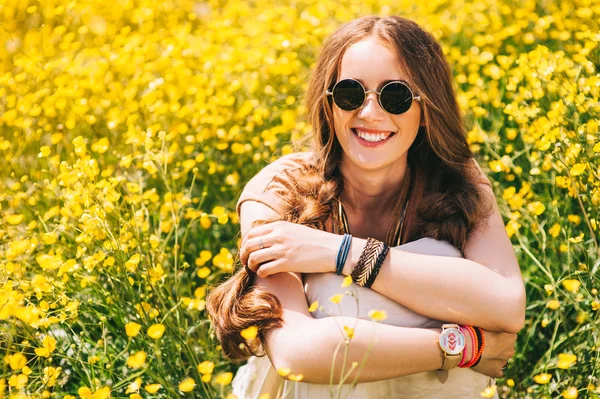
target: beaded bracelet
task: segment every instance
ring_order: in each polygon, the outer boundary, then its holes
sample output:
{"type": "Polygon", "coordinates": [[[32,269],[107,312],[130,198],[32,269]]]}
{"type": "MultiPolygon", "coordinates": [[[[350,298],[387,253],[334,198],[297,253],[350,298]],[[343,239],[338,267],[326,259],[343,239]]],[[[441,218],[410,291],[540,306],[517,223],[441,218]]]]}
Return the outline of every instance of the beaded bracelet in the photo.
{"type": "Polygon", "coordinates": [[[384,243],[373,238],[369,237],[365,246],[358,260],[358,261],[351,274],[352,280],[358,285],[363,287],[367,284],[380,255],[384,249],[385,245],[384,243]]]}
{"type": "Polygon", "coordinates": [[[483,351],[485,346],[485,342],[483,330],[479,327],[475,327],[476,331],[478,331],[480,335],[481,339],[480,338],[481,343],[481,347],[479,351],[478,352],[477,359],[473,364],[471,367],[473,367],[477,366],[481,359],[483,351]]]}
{"type": "Polygon", "coordinates": [[[345,264],[351,243],[352,239],[352,235],[348,234],[344,234],[341,245],[336,258],[336,274],[341,275],[345,264]]]}
{"type": "Polygon", "coordinates": [[[481,356],[483,347],[482,337],[480,334],[480,329],[476,327],[469,327],[472,328],[475,334],[477,343],[477,348],[474,352],[471,361],[464,367],[470,368],[474,366],[479,360],[481,356]]]}
{"type": "Polygon", "coordinates": [[[473,363],[478,352],[479,344],[477,335],[475,329],[471,326],[465,326],[471,336],[472,342],[473,343],[472,348],[472,355],[470,360],[465,364],[459,367],[463,368],[467,368],[471,367],[473,363]]]}

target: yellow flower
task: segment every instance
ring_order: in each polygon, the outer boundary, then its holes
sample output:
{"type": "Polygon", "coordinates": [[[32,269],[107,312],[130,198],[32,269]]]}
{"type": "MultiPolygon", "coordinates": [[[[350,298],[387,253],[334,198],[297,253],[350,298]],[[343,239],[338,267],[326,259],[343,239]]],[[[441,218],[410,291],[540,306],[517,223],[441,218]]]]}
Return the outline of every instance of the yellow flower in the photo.
{"type": "Polygon", "coordinates": [[[213,264],[217,267],[224,271],[230,273],[233,269],[233,263],[234,261],[233,256],[230,251],[226,248],[221,248],[219,253],[213,257],[213,264]]]}
{"type": "Polygon", "coordinates": [[[164,325],[159,323],[160,324],[155,324],[149,327],[147,332],[148,336],[149,336],[154,339],[160,339],[163,335],[165,330],[165,326],[164,325]]]}
{"type": "Polygon", "coordinates": [[[210,382],[212,378],[212,374],[210,373],[208,374],[206,374],[202,375],[201,380],[206,383],[210,382]]]}
{"type": "Polygon", "coordinates": [[[94,393],[92,397],[94,399],[106,399],[110,398],[110,388],[108,387],[104,387],[94,392],[94,393]]]}
{"type": "Polygon", "coordinates": [[[133,273],[135,272],[139,263],[141,259],[140,254],[134,254],[125,264],[126,269],[130,272],[133,273]]]}
{"type": "Polygon", "coordinates": [[[383,321],[387,319],[387,314],[385,310],[370,310],[368,316],[374,321],[383,321]]]}
{"type": "Polygon", "coordinates": [[[140,368],[144,365],[147,356],[146,352],[142,351],[139,351],[129,356],[126,362],[126,366],[133,368],[133,369],[140,368]]]}
{"type": "Polygon", "coordinates": [[[544,328],[548,325],[550,321],[548,320],[550,319],[544,318],[543,318],[541,322],[541,326],[544,328]]]}
{"type": "Polygon", "coordinates": [[[205,278],[210,275],[211,271],[208,267],[203,267],[199,269],[197,273],[198,277],[203,278],[205,278]]]}
{"type": "Polygon", "coordinates": [[[337,294],[329,298],[330,301],[335,304],[339,304],[343,298],[344,295],[342,294],[337,294]]]}
{"type": "Polygon", "coordinates": [[[42,345],[44,345],[40,348],[35,348],[35,353],[39,356],[48,358],[53,351],[55,350],[56,346],[56,340],[52,337],[48,335],[46,335],[42,341],[42,345]]]}
{"type": "Polygon", "coordinates": [[[43,240],[45,244],[50,245],[54,244],[57,240],[57,234],[53,233],[46,233],[42,234],[42,240],[43,240]]]}
{"type": "Polygon", "coordinates": [[[288,378],[289,380],[298,382],[302,380],[303,378],[303,374],[299,374],[295,375],[294,374],[290,374],[288,378]]]}
{"type": "Polygon", "coordinates": [[[567,389],[562,391],[562,397],[566,399],[576,399],[578,396],[578,391],[576,387],[572,386],[567,389]]]}
{"type": "Polygon", "coordinates": [[[582,242],[585,235],[586,234],[582,233],[577,236],[578,237],[573,237],[569,238],[569,242],[574,243],[578,243],[582,242]]]}
{"type": "Polygon", "coordinates": [[[44,146],[40,147],[40,152],[38,153],[38,157],[40,158],[47,157],[51,152],[51,150],[49,146],[44,146]]]}
{"type": "Polygon", "coordinates": [[[560,308],[560,301],[554,299],[549,301],[548,302],[546,306],[550,309],[552,310],[556,310],[560,308]]]}
{"type": "Polygon", "coordinates": [[[548,230],[548,232],[552,237],[556,238],[559,234],[561,230],[560,224],[556,223],[548,230]]]}
{"type": "Polygon", "coordinates": [[[492,386],[486,387],[483,392],[480,393],[481,396],[487,398],[492,398],[496,393],[496,386],[494,385],[492,386]]]}
{"type": "Polygon", "coordinates": [[[527,209],[529,212],[533,213],[537,216],[541,215],[545,210],[546,208],[541,202],[537,201],[528,204],[527,209]]]}
{"type": "Polygon", "coordinates": [[[129,399],[143,399],[143,397],[137,393],[134,393],[129,396],[129,399]]]}
{"type": "Polygon", "coordinates": [[[41,255],[36,256],[36,260],[42,269],[47,270],[54,270],[59,268],[63,263],[62,257],[59,255],[39,254],[41,255]]]}
{"type": "Polygon", "coordinates": [[[142,379],[139,377],[137,377],[134,381],[130,383],[125,393],[128,394],[135,392],[138,392],[140,388],[142,383],[142,379]]]}
{"type": "Polygon", "coordinates": [[[514,387],[515,383],[513,379],[508,379],[506,382],[507,386],[512,387],[514,387]]]}
{"type": "Polygon", "coordinates": [[[572,279],[567,279],[562,281],[562,284],[564,288],[568,291],[572,292],[576,292],[579,288],[581,284],[582,283],[578,280],[572,279]]]}
{"type": "Polygon", "coordinates": [[[107,151],[109,147],[109,143],[108,139],[105,137],[103,138],[102,138],[91,146],[92,151],[101,154],[107,151]]]}
{"type": "Polygon", "coordinates": [[[227,385],[231,383],[233,376],[234,375],[230,372],[224,372],[226,373],[221,373],[215,377],[215,382],[220,385],[227,385]]]}
{"type": "Polygon", "coordinates": [[[518,231],[521,226],[521,224],[520,224],[514,220],[509,220],[505,227],[506,232],[507,231],[507,236],[511,237],[518,232],[518,231]]]}
{"type": "Polygon", "coordinates": [[[308,309],[308,311],[312,313],[313,312],[317,310],[319,306],[319,302],[317,301],[316,301],[312,303],[308,309]]]}
{"type": "Polygon", "coordinates": [[[600,309],[600,303],[597,301],[592,301],[591,305],[592,309],[592,310],[596,311],[600,309]]]}
{"type": "Polygon", "coordinates": [[[536,383],[541,385],[546,384],[551,380],[552,376],[551,374],[545,373],[541,373],[537,375],[533,377],[533,378],[536,383]]]}
{"type": "Polygon", "coordinates": [[[16,353],[12,355],[11,354],[9,360],[9,364],[12,370],[19,370],[21,369],[26,365],[27,361],[26,357],[22,354],[20,353],[16,353]]]}
{"type": "Polygon", "coordinates": [[[78,389],[78,395],[83,399],[92,399],[92,394],[91,390],[87,387],[82,387],[78,389]]]}
{"type": "Polygon", "coordinates": [[[27,385],[28,381],[28,376],[24,374],[13,374],[9,379],[9,386],[15,387],[18,390],[22,389],[27,385]]]}
{"type": "Polygon", "coordinates": [[[557,367],[561,369],[567,369],[574,365],[577,360],[577,356],[573,354],[570,354],[562,353],[558,355],[557,367]]]}
{"type": "Polygon", "coordinates": [[[291,370],[290,368],[281,368],[277,369],[277,371],[280,376],[284,377],[290,374],[291,370]]]}
{"type": "Polygon", "coordinates": [[[21,223],[24,219],[24,215],[20,214],[15,214],[13,215],[9,215],[5,217],[5,219],[9,224],[13,225],[17,225],[21,223]]]}
{"type": "Polygon", "coordinates": [[[576,176],[581,175],[586,168],[586,165],[581,163],[577,163],[570,169],[570,173],[572,176],[576,176]]]}
{"type": "Polygon", "coordinates": [[[341,286],[345,288],[351,285],[353,281],[351,276],[349,275],[350,276],[346,276],[343,281],[341,286]]]}
{"type": "Polygon", "coordinates": [[[157,249],[160,243],[160,241],[159,237],[153,234],[152,234],[149,239],[150,244],[152,248],[153,249],[157,249]]]}
{"type": "Polygon", "coordinates": [[[43,382],[46,387],[53,387],[56,383],[57,380],[60,375],[62,368],[60,367],[57,368],[53,367],[45,367],[43,370],[44,374],[43,378],[43,382]]]}
{"type": "Polygon", "coordinates": [[[153,394],[157,392],[161,387],[162,389],[162,385],[158,383],[154,384],[146,385],[144,388],[148,393],[153,394]]]}
{"type": "Polygon", "coordinates": [[[199,373],[204,374],[202,375],[208,374],[212,374],[213,370],[214,370],[214,366],[213,362],[209,361],[203,361],[202,363],[198,364],[197,368],[199,373]]]}
{"type": "Polygon", "coordinates": [[[348,327],[349,326],[344,326],[344,330],[348,338],[348,339],[352,339],[354,335],[354,328],[348,327]]]}
{"type": "Polygon", "coordinates": [[[256,338],[258,331],[258,327],[256,326],[251,326],[241,331],[241,335],[244,339],[248,340],[252,340],[256,338]]]}
{"type": "Polygon", "coordinates": [[[193,390],[196,386],[196,384],[193,378],[185,378],[178,386],[179,390],[183,392],[189,392],[193,390]]]}
{"type": "Polygon", "coordinates": [[[141,325],[135,322],[130,322],[125,325],[126,332],[126,336],[133,337],[137,336],[141,328],[141,325]]]}

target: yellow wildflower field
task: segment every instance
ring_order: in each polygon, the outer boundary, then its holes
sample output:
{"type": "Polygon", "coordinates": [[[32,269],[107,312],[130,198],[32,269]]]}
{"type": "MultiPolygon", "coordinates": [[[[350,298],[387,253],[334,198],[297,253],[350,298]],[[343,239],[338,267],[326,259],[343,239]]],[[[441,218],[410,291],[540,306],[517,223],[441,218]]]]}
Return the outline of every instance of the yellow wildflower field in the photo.
{"type": "Polygon", "coordinates": [[[323,39],[344,22],[365,15],[401,15],[419,22],[441,42],[455,77],[459,103],[468,124],[468,142],[492,183],[527,286],[527,321],[517,343],[517,353],[496,388],[500,398],[600,397],[599,297],[600,149],[600,3],[590,0],[509,1],[505,0],[358,1],[176,0],[3,0],[0,4],[0,334],[0,398],[171,398],[176,397],[231,398],[231,380],[238,366],[222,357],[205,312],[205,292],[239,267],[236,257],[239,226],[234,204],[245,183],[267,163],[294,150],[292,144],[309,133],[303,101],[308,75],[323,39]]]}

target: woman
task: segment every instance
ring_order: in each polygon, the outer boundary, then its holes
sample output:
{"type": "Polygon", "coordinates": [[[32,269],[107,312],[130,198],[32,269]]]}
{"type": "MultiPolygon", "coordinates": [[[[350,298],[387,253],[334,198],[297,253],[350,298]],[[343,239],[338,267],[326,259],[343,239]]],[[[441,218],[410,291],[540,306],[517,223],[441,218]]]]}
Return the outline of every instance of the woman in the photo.
{"type": "MultiPolygon", "coordinates": [[[[419,398],[474,398],[497,377],[514,352],[515,335],[524,324],[525,294],[519,268],[488,181],[473,160],[454,93],[450,69],[436,40],[415,23],[400,17],[365,17],[344,25],[326,41],[313,72],[307,94],[308,119],[313,127],[313,152],[289,154],[265,168],[247,184],[237,204],[243,238],[239,257],[245,267],[210,293],[206,306],[225,354],[237,361],[265,352],[269,357],[253,357],[235,378],[233,392],[245,398],[269,391],[273,398],[278,388],[291,386],[273,371],[285,367],[304,376],[287,398],[328,397],[331,362],[341,337],[338,322],[355,327],[346,363],[359,362],[377,337],[360,375],[354,369],[348,381],[358,375],[358,384],[352,392],[352,398],[402,397],[419,398]],[[349,298],[341,301],[342,316],[331,306],[332,318],[320,312],[310,313],[306,305],[316,300],[325,305],[332,294],[346,291],[340,285],[349,274],[358,285],[358,321],[343,317],[357,315],[349,298]],[[438,342],[447,330],[445,323],[457,323],[466,344],[460,366],[447,372],[449,359],[457,358],[438,342]],[[386,310],[390,316],[382,325],[369,321],[367,314],[373,308],[386,310]],[[239,333],[250,326],[258,326],[258,339],[245,342],[239,333]],[[376,267],[367,272],[365,259],[370,256],[376,267]]],[[[341,354],[336,359],[334,383],[340,381],[341,354]]]]}

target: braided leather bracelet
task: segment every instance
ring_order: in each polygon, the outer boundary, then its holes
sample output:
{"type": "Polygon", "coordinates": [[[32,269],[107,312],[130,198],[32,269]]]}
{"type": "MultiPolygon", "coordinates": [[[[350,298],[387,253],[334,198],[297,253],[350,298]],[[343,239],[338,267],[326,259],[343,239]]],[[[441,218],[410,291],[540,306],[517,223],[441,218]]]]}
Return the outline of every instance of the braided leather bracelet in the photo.
{"type": "Polygon", "coordinates": [[[377,258],[374,268],[371,273],[365,285],[366,288],[371,288],[371,287],[374,282],[385,259],[389,251],[389,247],[384,243],[383,244],[383,249],[377,258]]]}
{"type": "Polygon", "coordinates": [[[358,286],[366,286],[377,264],[377,260],[386,246],[384,243],[373,238],[369,237],[356,265],[351,274],[352,279],[358,286]]]}

